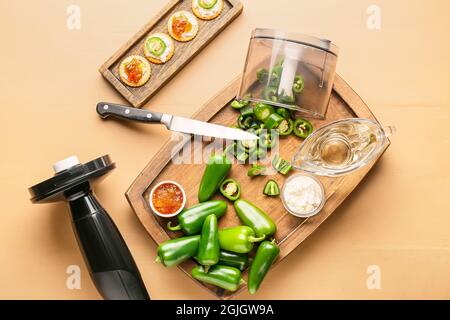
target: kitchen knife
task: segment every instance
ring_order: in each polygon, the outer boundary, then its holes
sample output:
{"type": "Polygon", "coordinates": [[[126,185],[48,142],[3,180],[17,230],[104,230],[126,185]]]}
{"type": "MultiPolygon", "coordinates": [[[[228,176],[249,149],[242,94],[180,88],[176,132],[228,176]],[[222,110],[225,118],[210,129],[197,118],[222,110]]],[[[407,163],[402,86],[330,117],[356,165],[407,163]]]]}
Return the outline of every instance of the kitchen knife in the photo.
{"type": "Polygon", "coordinates": [[[144,110],[112,103],[101,102],[97,104],[97,111],[102,118],[112,117],[141,122],[155,124],[163,124],[170,130],[185,133],[234,140],[254,140],[258,139],[258,136],[242,130],[209,123],[192,119],[165,114],[152,111],[144,110]]]}

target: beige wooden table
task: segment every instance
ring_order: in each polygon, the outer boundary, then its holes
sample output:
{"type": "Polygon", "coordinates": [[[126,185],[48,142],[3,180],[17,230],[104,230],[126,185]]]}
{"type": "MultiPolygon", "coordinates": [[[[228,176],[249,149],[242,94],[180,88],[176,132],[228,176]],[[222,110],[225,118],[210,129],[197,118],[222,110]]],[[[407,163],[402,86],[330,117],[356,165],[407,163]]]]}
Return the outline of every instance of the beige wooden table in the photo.
{"type": "MultiPolygon", "coordinates": [[[[241,71],[251,30],[256,27],[267,27],[331,38],[341,48],[337,70],[369,105],[382,123],[396,125],[397,131],[389,150],[370,174],[324,225],[271,272],[255,299],[365,298],[450,298],[450,89],[450,2],[446,0],[383,0],[373,1],[357,0],[295,1],[246,0],[242,15],[202,52],[144,107],[188,117],[241,71]],[[368,289],[367,282],[371,266],[378,266],[381,273],[381,289],[368,289]],[[381,29],[370,29],[370,13],[374,2],[381,10],[381,29]]],[[[155,263],[155,245],[133,214],[123,194],[134,179],[170,135],[162,128],[138,125],[126,126],[117,122],[102,122],[95,112],[95,105],[99,100],[125,102],[102,78],[96,70],[109,56],[165,5],[165,0],[101,1],[54,1],[48,0],[26,1],[0,0],[0,31],[1,47],[0,104],[2,149],[0,179],[1,186],[0,259],[0,298],[100,299],[89,278],[73,234],[65,204],[31,205],[27,187],[51,175],[51,163],[75,153],[83,161],[108,153],[117,164],[117,169],[96,189],[98,196],[117,224],[133,254],[152,297],[156,299],[208,299],[212,297],[177,269],[166,269],[155,263]],[[67,267],[71,265],[81,266],[81,289],[70,290],[66,287],[67,267]],[[81,29],[67,29],[67,9],[73,3],[81,9],[81,29]]],[[[243,293],[239,298],[254,298],[243,293]]]]}

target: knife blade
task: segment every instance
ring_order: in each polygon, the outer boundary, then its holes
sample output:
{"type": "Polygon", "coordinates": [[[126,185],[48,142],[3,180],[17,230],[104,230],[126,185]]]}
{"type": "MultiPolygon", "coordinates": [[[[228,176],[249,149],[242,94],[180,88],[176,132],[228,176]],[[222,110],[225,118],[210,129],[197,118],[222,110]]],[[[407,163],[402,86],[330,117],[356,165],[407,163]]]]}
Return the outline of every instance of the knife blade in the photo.
{"type": "Polygon", "coordinates": [[[98,114],[103,118],[111,117],[140,122],[154,124],[164,124],[169,130],[184,133],[234,140],[254,140],[258,139],[258,136],[242,130],[205,122],[177,116],[139,109],[123,105],[104,102],[99,102],[96,109],[98,114]]]}

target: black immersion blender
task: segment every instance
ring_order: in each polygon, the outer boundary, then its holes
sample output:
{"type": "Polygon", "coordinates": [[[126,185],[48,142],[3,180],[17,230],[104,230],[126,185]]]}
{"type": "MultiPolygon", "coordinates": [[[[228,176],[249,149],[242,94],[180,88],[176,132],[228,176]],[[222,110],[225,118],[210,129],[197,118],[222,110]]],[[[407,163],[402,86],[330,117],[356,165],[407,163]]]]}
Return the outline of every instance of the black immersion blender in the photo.
{"type": "Polygon", "coordinates": [[[118,229],[105,210],[94,196],[90,186],[91,181],[104,175],[116,167],[107,154],[106,155],[81,165],[77,157],[69,157],[53,165],[55,175],[51,178],[29,188],[32,203],[47,203],[61,201],[67,201],[72,215],[72,225],[93,282],[104,299],[139,300],[150,299],[143,282],[138,269],[128,248],[118,229]]]}

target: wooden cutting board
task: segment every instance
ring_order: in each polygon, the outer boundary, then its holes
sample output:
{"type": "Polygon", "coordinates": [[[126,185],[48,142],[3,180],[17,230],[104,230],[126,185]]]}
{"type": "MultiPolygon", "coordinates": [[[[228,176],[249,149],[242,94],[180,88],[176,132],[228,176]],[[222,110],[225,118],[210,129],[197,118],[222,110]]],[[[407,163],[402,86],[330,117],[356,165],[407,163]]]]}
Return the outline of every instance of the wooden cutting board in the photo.
{"type": "MultiPolygon", "coordinates": [[[[378,159],[373,163],[346,176],[336,178],[318,177],[324,186],[327,200],[321,212],[315,216],[305,219],[295,217],[288,213],[284,208],[279,198],[268,198],[261,193],[268,177],[256,177],[252,179],[246,176],[249,165],[233,165],[229,176],[239,181],[242,189],[241,198],[249,200],[268,213],[278,226],[275,238],[281,249],[280,255],[276,263],[279,263],[317,228],[324,220],[328,218],[360,182],[378,159]]],[[[152,213],[149,204],[149,193],[153,185],[163,180],[174,180],[178,182],[185,188],[187,199],[187,207],[196,204],[198,187],[206,164],[175,164],[171,159],[172,152],[181,148],[180,141],[168,141],[135,180],[126,193],[126,197],[137,216],[147,231],[157,244],[172,238],[181,236],[182,232],[171,232],[166,229],[167,219],[160,218],[152,213]]],[[[316,129],[328,123],[339,119],[355,117],[368,118],[376,121],[375,117],[367,106],[342,78],[336,75],[334,86],[325,120],[310,120],[316,129]]],[[[235,98],[240,82],[238,78],[202,107],[192,118],[228,126],[236,122],[238,112],[229,107],[229,103],[235,98]]],[[[290,160],[300,146],[302,140],[292,135],[284,139],[280,139],[280,153],[283,158],[290,160]]],[[[230,201],[227,212],[219,221],[219,228],[241,224],[230,201]]],[[[219,298],[228,299],[247,287],[243,286],[236,292],[232,293],[219,288],[201,283],[194,280],[219,298]]],[[[178,267],[190,277],[190,271],[195,264],[194,260],[189,260],[178,267]]],[[[278,182],[281,188],[285,180],[284,176],[278,174],[270,177],[278,182]]],[[[224,199],[219,194],[216,199],[224,199]]],[[[247,277],[248,269],[243,274],[247,277]]],[[[383,151],[387,149],[388,143],[383,151]]]]}
{"type": "Polygon", "coordinates": [[[99,70],[103,77],[129,102],[135,107],[140,107],[152,97],[165,84],[170,80],[211,41],[243,11],[243,4],[238,0],[225,0],[223,10],[217,18],[208,21],[197,19],[199,26],[199,30],[196,36],[193,40],[186,42],[179,42],[174,40],[175,46],[175,51],[173,57],[167,62],[163,64],[151,64],[152,75],[147,83],[140,87],[132,87],[128,86],[121,81],[119,74],[119,65],[124,58],[130,55],[139,55],[144,56],[143,47],[146,38],[149,34],[157,32],[167,33],[167,24],[170,16],[174,13],[181,10],[187,11],[192,13],[192,0],[171,0],[154,18],[139,31],[101,66],[99,70]]]}

